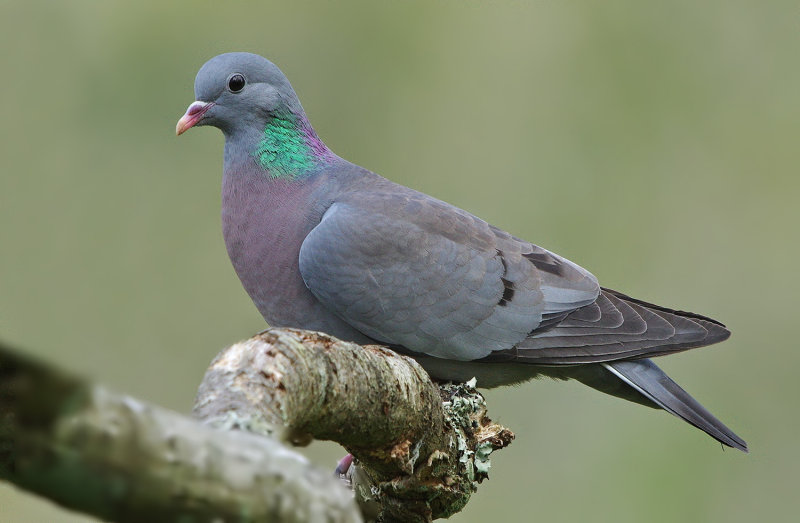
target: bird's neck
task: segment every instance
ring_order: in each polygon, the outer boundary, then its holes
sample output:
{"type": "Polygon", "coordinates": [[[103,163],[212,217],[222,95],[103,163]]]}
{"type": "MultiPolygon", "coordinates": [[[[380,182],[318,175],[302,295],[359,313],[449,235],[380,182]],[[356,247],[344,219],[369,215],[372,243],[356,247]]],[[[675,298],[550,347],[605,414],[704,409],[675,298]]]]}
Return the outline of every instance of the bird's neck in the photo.
{"type": "Polygon", "coordinates": [[[258,140],[250,154],[269,177],[277,179],[295,179],[309,176],[334,160],[335,156],[321,140],[311,126],[305,115],[287,111],[272,114],[258,140]]]}

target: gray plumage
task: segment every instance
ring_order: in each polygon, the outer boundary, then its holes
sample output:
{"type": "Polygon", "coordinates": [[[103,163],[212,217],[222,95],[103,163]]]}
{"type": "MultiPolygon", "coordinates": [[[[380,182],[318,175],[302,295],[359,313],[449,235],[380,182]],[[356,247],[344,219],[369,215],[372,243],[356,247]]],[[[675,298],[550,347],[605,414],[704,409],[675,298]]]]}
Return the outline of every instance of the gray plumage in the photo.
{"type": "Polygon", "coordinates": [[[647,358],[712,344],[726,339],[730,333],[721,323],[706,317],[649,304],[599,286],[597,279],[583,268],[551,252],[513,236],[456,207],[390,181],[334,155],[314,133],[289,82],[274,64],[252,53],[230,53],[215,57],[202,67],[195,82],[196,100],[178,124],[178,134],[195,125],[214,125],[225,134],[222,219],[225,242],[237,275],[269,324],[319,330],[359,343],[380,342],[417,358],[434,378],[464,380],[477,376],[479,386],[501,386],[541,375],[578,380],[606,393],[671,412],[729,446],[746,451],[746,444],[687,394],[647,358]]]}

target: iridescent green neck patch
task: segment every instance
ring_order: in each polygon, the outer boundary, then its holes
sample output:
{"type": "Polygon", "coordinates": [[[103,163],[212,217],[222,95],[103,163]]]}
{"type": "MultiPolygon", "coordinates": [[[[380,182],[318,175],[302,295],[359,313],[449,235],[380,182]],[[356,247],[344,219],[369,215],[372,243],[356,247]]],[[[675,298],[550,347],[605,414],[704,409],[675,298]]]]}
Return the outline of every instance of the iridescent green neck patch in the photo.
{"type": "Polygon", "coordinates": [[[264,129],[263,137],[259,142],[252,154],[260,166],[268,172],[272,178],[296,178],[306,176],[316,170],[332,154],[324,145],[305,119],[289,112],[288,114],[274,115],[264,129]]]}

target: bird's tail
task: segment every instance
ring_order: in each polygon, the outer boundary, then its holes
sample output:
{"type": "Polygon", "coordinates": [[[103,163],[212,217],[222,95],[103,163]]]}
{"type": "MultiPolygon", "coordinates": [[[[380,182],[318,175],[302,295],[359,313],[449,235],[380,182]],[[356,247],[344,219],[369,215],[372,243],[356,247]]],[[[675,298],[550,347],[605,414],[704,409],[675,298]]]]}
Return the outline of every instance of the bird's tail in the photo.
{"type": "MultiPolygon", "coordinates": [[[[639,393],[652,403],[702,430],[725,445],[747,452],[747,443],[720,421],[669,377],[649,359],[618,361],[602,363],[603,367],[639,393]]],[[[594,383],[584,382],[593,387],[594,383]]]]}

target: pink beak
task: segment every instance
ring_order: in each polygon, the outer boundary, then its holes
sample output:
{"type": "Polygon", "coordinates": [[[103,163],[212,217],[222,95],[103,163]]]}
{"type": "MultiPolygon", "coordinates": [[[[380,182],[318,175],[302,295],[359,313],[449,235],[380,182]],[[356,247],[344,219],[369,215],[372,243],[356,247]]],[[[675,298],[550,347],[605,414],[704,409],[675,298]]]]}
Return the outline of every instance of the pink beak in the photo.
{"type": "Polygon", "coordinates": [[[213,102],[194,101],[187,109],[186,113],[181,117],[176,126],[176,135],[180,135],[195,125],[214,104],[213,102]]]}

